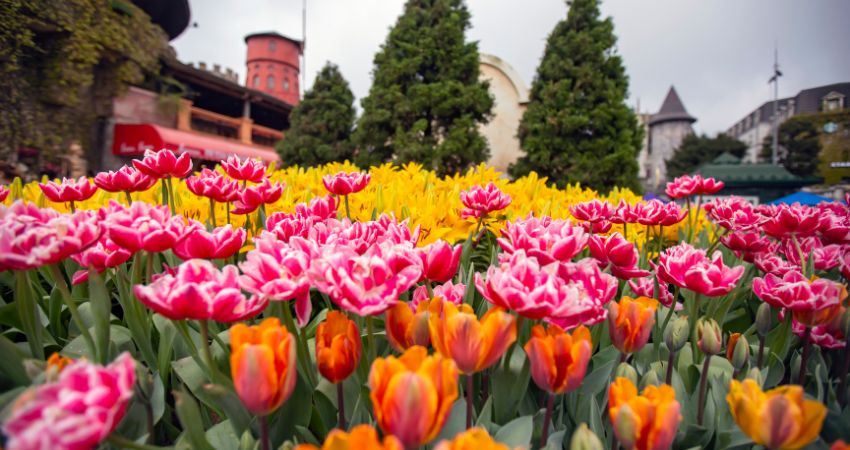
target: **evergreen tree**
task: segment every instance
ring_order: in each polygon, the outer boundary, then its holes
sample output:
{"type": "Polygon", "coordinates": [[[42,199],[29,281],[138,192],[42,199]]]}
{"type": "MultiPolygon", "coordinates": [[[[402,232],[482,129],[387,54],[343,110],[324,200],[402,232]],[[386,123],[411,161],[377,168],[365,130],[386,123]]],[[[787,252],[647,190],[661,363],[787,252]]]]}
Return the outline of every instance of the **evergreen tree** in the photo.
{"type": "Polygon", "coordinates": [[[667,175],[670,179],[686,174],[690,174],[702,165],[713,160],[725,152],[729,153],[738,158],[743,158],[747,150],[747,144],[721,133],[717,137],[711,138],[705,135],[699,136],[692,134],[686,136],[670,160],[666,161],[667,175]]]}
{"type": "Polygon", "coordinates": [[[374,60],[373,83],[368,96],[362,100],[363,112],[355,132],[355,141],[358,147],[356,161],[362,168],[392,160],[399,164],[415,161],[442,174],[456,173],[486,160],[489,155],[487,143],[477,128],[488,120],[493,103],[487,82],[479,81],[479,56],[476,42],[465,42],[465,31],[470,25],[470,13],[462,0],[408,0],[404,10],[374,60]]]}
{"type": "Polygon", "coordinates": [[[307,166],[321,165],[330,162],[351,159],[353,154],[353,144],[350,140],[356,114],[353,104],[354,96],[349,86],[336,65],[327,63],[318,74],[311,89],[305,93],[303,100],[297,105],[290,116],[291,124],[283,140],[278,142],[277,150],[281,157],[283,167],[296,165],[307,166]]]}
{"type": "MultiPolygon", "coordinates": [[[[778,163],[786,168],[792,174],[802,177],[817,176],[820,159],[821,146],[818,128],[815,124],[817,118],[813,115],[803,115],[788,119],[779,126],[778,135],[778,163]]],[[[767,162],[772,160],[772,136],[765,136],[760,157],[767,162]]]]}
{"type": "Polygon", "coordinates": [[[635,114],[625,103],[629,83],[620,57],[615,52],[616,39],[611,18],[601,19],[597,0],[573,0],[565,21],[560,21],[550,35],[531,90],[530,101],[519,126],[518,136],[525,155],[509,168],[511,175],[518,177],[533,171],[547,177],[559,187],[576,182],[603,192],[617,186],[639,190],[637,156],[641,146],[642,130],[638,125],[635,114]]]}

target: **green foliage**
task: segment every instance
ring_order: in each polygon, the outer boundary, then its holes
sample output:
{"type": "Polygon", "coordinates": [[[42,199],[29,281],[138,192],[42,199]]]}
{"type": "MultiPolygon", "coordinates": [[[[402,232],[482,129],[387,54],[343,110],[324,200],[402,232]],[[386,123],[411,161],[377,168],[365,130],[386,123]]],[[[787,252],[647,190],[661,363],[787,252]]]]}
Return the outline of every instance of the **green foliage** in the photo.
{"type": "Polygon", "coordinates": [[[700,166],[713,160],[725,152],[741,158],[745,155],[747,148],[745,143],[721,133],[715,137],[709,137],[705,135],[698,136],[693,134],[687,136],[682,142],[679,148],[674,153],[671,159],[666,162],[668,177],[672,178],[693,172],[700,166]]]}
{"type": "Polygon", "coordinates": [[[486,142],[477,127],[488,120],[493,103],[486,81],[479,81],[479,58],[477,43],[465,41],[465,31],[470,25],[470,13],[462,0],[410,0],[374,60],[373,84],[367,97],[362,100],[363,111],[354,138],[359,148],[355,160],[362,168],[392,160],[399,164],[415,161],[444,175],[459,172],[485,160],[490,156],[486,142]]]}
{"type": "Polygon", "coordinates": [[[108,2],[101,0],[9,0],[0,3],[0,70],[4,74],[0,81],[0,108],[16,113],[0,115],[0,135],[5,136],[0,148],[0,156],[6,158],[20,147],[34,147],[47,154],[56,153],[59,147],[73,141],[81,142],[85,148],[90,142],[97,118],[110,114],[112,99],[129,85],[142,82],[146,74],[158,72],[160,58],[168,48],[166,34],[152,23],[147,15],[129,2],[108,2]]]}
{"type": "Polygon", "coordinates": [[[280,155],[284,167],[296,165],[307,166],[315,166],[337,161],[343,161],[351,158],[353,154],[353,145],[350,140],[356,114],[353,104],[354,96],[336,64],[327,63],[317,76],[312,89],[305,93],[304,98],[290,115],[291,126],[284,139],[277,144],[277,150],[280,155]]]}
{"type": "Polygon", "coordinates": [[[566,20],[559,22],[549,36],[545,52],[532,85],[529,104],[519,126],[518,134],[524,154],[509,170],[512,176],[519,177],[534,171],[561,187],[569,183],[578,183],[602,191],[607,191],[616,186],[639,190],[637,156],[641,146],[642,134],[634,113],[625,103],[628,87],[628,81],[621,57],[615,53],[616,39],[611,18],[601,19],[597,0],[577,0],[572,3],[566,20]]]}
{"type": "MultiPolygon", "coordinates": [[[[803,177],[816,176],[819,163],[819,158],[821,147],[819,139],[819,130],[810,116],[796,116],[785,121],[779,126],[778,137],[778,163],[786,168],[792,174],[803,177]]],[[[772,134],[764,138],[761,157],[766,160],[770,160],[772,153],[772,134]]]]}

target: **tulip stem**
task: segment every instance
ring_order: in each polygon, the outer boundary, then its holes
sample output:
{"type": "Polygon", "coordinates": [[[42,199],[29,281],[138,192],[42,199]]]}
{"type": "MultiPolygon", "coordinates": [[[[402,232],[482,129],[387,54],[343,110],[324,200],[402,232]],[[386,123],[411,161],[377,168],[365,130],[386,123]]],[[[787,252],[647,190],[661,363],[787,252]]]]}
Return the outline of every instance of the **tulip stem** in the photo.
{"type": "Polygon", "coordinates": [[[208,320],[200,320],[200,332],[205,361],[209,371],[210,380],[214,383],[217,377],[217,372],[215,366],[215,362],[210,348],[208,320]]]}
{"type": "Polygon", "coordinates": [[[346,213],[346,217],[350,220],[351,220],[350,208],[349,201],[349,197],[350,196],[346,195],[342,197],[344,197],[344,201],[346,213]]]}
{"type": "Polygon", "coordinates": [[[546,446],[548,438],[550,422],[551,422],[554,405],[554,395],[550,393],[548,397],[544,419],[542,433],[541,435],[540,448],[544,448],[546,446]]]}
{"type": "Polygon", "coordinates": [[[798,377],[798,384],[804,387],[807,370],[807,364],[809,356],[811,345],[810,341],[811,327],[806,326],[804,333],[802,337],[802,345],[803,345],[800,364],[800,369],[798,377]]]}
{"type": "Polygon", "coordinates": [[[228,201],[226,210],[227,224],[230,225],[231,223],[231,202],[228,201]]]}
{"type": "Polygon", "coordinates": [[[711,355],[707,353],[703,364],[703,368],[700,381],[697,420],[697,424],[701,426],[703,423],[703,419],[707,387],[708,373],[710,365],[711,355]]]}
{"type": "Polygon", "coordinates": [[[72,200],[69,202],[70,206],[71,213],[76,213],[76,210],[75,201],[72,200]]]}
{"type": "Polygon", "coordinates": [[[658,254],[659,260],[663,247],[663,230],[664,226],[660,224],[659,225],[659,229],[658,244],[657,249],[658,247],[658,254]]]}
{"type": "Polygon", "coordinates": [[[838,387],[837,396],[839,404],[843,407],[846,403],[847,391],[847,385],[848,371],[850,371],[850,336],[845,336],[846,341],[843,362],[841,370],[839,371],[840,381],[838,387]]]}
{"type": "Polygon", "coordinates": [[[473,374],[471,373],[466,376],[466,429],[470,429],[472,427],[473,411],[473,389],[474,385],[473,380],[473,374]]]}
{"type": "Polygon", "coordinates": [[[211,198],[209,198],[210,219],[213,228],[217,228],[215,212],[215,201],[211,198]]]}
{"type": "Polygon", "coordinates": [[[690,243],[693,237],[693,219],[691,215],[691,195],[686,198],[686,203],[688,212],[687,223],[687,241],[690,243]]]}
{"type": "Polygon", "coordinates": [[[347,430],[346,429],[346,425],[344,399],[344,394],[343,385],[341,381],[336,384],[337,391],[338,423],[338,428],[343,431],[347,430]]]}
{"type": "Polygon", "coordinates": [[[125,197],[128,203],[128,206],[132,205],[133,199],[132,201],[132,197],[130,191],[124,191],[125,197]]]}
{"type": "Polygon", "coordinates": [[[666,374],[665,381],[666,384],[671,385],[674,361],[675,357],[675,352],[671,350],[669,353],[668,357],[666,374]]]}
{"type": "Polygon", "coordinates": [[[61,296],[71,315],[72,319],[80,330],[80,332],[92,357],[95,357],[98,361],[103,362],[102,358],[98,358],[98,353],[93,339],[79,312],[76,304],[72,297],[64,276],[59,268],[58,263],[48,265],[54,280],[55,285],[59,289],[61,296]]]}
{"type": "Polygon", "coordinates": [[[688,318],[690,330],[690,335],[693,353],[695,355],[697,355],[697,333],[696,326],[700,311],[700,294],[695,292],[694,299],[692,303],[692,310],[690,315],[688,318]]]}
{"type": "Polygon", "coordinates": [[[371,315],[366,316],[367,333],[367,337],[369,349],[369,363],[375,360],[376,354],[376,350],[375,345],[373,319],[371,315]]]}
{"type": "Polygon", "coordinates": [[[760,335],[759,336],[759,346],[757,358],[757,366],[760,371],[763,367],[764,350],[765,344],[765,337],[760,335]]]}
{"type": "Polygon", "coordinates": [[[264,415],[259,417],[262,450],[271,450],[271,446],[269,434],[268,418],[264,415]]]}

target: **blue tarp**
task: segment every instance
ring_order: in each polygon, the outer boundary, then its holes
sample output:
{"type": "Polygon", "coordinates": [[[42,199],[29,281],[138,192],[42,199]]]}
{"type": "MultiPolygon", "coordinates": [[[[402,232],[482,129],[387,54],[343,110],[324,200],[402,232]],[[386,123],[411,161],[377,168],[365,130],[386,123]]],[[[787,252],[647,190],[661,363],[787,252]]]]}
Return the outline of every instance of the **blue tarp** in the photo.
{"type": "Polygon", "coordinates": [[[800,191],[774,200],[768,203],[771,204],[788,204],[799,203],[802,205],[816,205],[822,202],[834,202],[834,200],[829,198],[806,192],[800,191]]]}

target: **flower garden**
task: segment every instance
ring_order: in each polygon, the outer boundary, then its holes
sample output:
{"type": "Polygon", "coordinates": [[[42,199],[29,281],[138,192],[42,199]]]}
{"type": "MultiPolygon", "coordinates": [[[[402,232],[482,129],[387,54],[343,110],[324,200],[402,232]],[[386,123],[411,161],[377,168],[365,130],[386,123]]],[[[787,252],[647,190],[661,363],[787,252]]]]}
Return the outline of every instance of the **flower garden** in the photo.
{"type": "Polygon", "coordinates": [[[254,161],[231,158],[216,167],[193,172],[191,159],[163,150],[93,178],[0,187],[0,408],[5,449],[179,448],[254,449],[646,449],[689,448],[850,449],[850,410],[847,406],[850,322],[846,285],[850,275],[850,210],[846,204],[756,206],[736,197],[714,197],[724,186],[715,180],[684,176],[667,185],[666,194],[677,201],[646,200],[617,188],[606,196],[574,186],[559,190],[532,175],[511,182],[483,166],[464,175],[442,178],[416,165],[375,167],[365,174],[344,163],[309,169],[274,170],[254,161]]]}

